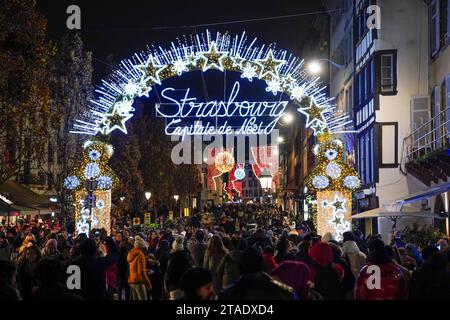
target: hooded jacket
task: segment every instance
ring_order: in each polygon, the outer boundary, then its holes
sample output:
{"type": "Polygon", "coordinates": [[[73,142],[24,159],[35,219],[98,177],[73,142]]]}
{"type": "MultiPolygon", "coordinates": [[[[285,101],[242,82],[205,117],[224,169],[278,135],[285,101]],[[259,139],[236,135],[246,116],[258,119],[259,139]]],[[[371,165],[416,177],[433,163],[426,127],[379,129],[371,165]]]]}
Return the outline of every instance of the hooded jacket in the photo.
{"type": "Polygon", "coordinates": [[[356,280],[358,276],[360,271],[365,264],[366,262],[366,258],[367,258],[365,254],[361,252],[358,246],[355,241],[346,241],[345,243],[344,241],[342,248],[350,263],[351,270],[356,280]]]}
{"type": "Polygon", "coordinates": [[[129,284],[137,283],[146,285],[146,287],[151,288],[151,284],[149,279],[147,275],[146,266],[146,259],[145,255],[142,250],[143,249],[138,248],[134,248],[128,253],[127,260],[129,264],[130,274],[128,280],[129,284]]]}

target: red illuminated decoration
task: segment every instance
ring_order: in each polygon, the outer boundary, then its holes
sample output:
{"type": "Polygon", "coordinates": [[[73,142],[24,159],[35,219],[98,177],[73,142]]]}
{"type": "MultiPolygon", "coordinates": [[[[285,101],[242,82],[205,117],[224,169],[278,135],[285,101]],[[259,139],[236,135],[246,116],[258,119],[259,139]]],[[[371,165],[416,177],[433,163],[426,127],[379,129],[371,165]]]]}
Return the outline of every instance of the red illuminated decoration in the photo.
{"type": "Polygon", "coordinates": [[[272,188],[277,189],[280,183],[278,153],[279,155],[279,150],[277,146],[269,146],[267,147],[252,147],[252,152],[253,158],[255,162],[252,166],[253,172],[255,176],[259,179],[262,171],[266,168],[269,170],[272,176],[272,188]]]}

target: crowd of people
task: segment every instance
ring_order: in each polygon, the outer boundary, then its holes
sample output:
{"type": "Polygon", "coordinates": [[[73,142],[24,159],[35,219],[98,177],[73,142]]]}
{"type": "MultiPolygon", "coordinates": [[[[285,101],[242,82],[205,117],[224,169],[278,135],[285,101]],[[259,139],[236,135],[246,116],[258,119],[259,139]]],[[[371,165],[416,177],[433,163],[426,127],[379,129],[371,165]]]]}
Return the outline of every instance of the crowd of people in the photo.
{"type": "Polygon", "coordinates": [[[363,300],[450,299],[450,250],[447,238],[419,249],[410,243],[403,243],[400,232],[394,239],[383,239],[378,234],[367,238],[358,230],[345,232],[339,242],[330,234],[318,235],[306,224],[287,219],[277,208],[222,207],[214,212],[216,222],[204,222],[199,216],[154,230],[145,230],[123,227],[107,234],[105,230],[92,230],[90,235],[80,234],[73,238],[64,228],[45,226],[37,221],[8,228],[0,227],[0,299],[23,300],[211,300],[363,300]],[[70,275],[67,271],[70,265],[80,269],[80,284],[70,290],[67,285],[70,275]]]}

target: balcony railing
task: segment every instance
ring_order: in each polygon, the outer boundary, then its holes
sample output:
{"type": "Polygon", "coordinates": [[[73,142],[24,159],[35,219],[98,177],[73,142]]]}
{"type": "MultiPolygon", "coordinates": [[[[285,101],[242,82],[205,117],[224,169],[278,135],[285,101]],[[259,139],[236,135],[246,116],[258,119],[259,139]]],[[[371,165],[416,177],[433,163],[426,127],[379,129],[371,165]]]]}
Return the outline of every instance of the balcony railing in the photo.
{"type": "Polygon", "coordinates": [[[403,142],[402,165],[402,171],[408,162],[415,160],[427,154],[441,149],[450,143],[450,134],[449,130],[450,126],[450,120],[448,116],[450,112],[450,107],[447,108],[419,127],[414,130],[410,135],[405,138],[403,142]],[[438,119],[440,119],[440,125],[435,125],[438,119]]]}

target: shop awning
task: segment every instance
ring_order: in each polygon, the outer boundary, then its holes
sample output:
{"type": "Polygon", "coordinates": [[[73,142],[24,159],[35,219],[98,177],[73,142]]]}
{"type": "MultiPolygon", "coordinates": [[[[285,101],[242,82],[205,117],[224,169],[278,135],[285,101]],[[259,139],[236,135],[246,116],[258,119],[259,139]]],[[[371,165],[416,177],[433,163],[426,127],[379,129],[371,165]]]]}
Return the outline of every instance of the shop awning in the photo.
{"type": "Polygon", "coordinates": [[[37,215],[39,214],[39,210],[34,208],[27,207],[16,204],[9,204],[1,200],[0,201],[0,216],[8,216],[33,215],[37,215]]]}
{"type": "MultiPolygon", "coordinates": [[[[0,195],[13,203],[9,205],[11,210],[12,207],[14,212],[20,212],[20,215],[32,215],[49,214],[53,212],[59,212],[60,208],[56,204],[51,202],[46,196],[39,195],[26,187],[14,181],[10,180],[0,185],[0,195]]],[[[8,203],[2,200],[3,205],[0,204],[1,215],[5,215],[4,213],[6,210],[6,216],[8,211],[8,203]],[[6,205],[6,209],[2,208],[6,205]]]]}
{"type": "Polygon", "coordinates": [[[352,219],[378,218],[382,217],[387,218],[391,218],[414,217],[429,218],[438,219],[446,219],[436,214],[429,212],[424,211],[422,212],[413,212],[391,211],[393,212],[382,210],[382,208],[377,208],[375,209],[360,213],[352,216],[352,219]]]}
{"type": "Polygon", "coordinates": [[[392,201],[392,205],[403,205],[416,202],[425,199],[427,199],[436,195],[444,193],[450,191],[450,182],[446,182],[435,186],[433,186],[422,191],[412,194],[406,196],[396,200],[392,201]]]}

